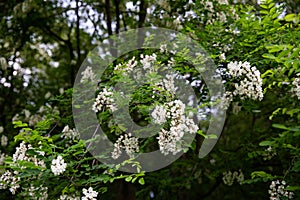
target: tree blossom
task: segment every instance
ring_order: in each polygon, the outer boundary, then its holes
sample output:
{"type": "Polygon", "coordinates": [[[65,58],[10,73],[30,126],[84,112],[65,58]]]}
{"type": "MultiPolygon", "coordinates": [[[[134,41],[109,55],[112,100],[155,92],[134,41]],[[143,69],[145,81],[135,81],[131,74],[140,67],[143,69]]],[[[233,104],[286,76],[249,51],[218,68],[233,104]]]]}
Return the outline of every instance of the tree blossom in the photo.
{"type": "Polygon", "coordinates": [[[63,138],[70,139],[70,140],[74,140],[79,138],[79,134],[76,130],[74,127],[74,129],[70,129],[68,125],[66,125],[63,130],[62,133],[64,133],[60,136],[63,138]]]}
{"type": "Polygon", "coordinates": [[[80,81],[81,82],[87,81],[91,80],[90,81],[94,82],[96,81],[96,77],[92,70],[93,69],[89,66],[81,73],[82,77],[80,81]]]}
{"type": "Polygon", "coordinates": [[[297,74],[298,78],[297,76],[292,83],[293,86],[292,91],[300,101],[300,73],[297,74]]]}
{"type": "Polygon", "coordinates": [[[154,123],[158,124],[162,124],[166,122],[166,112],[167,112],[164,108],[163,106],[158,105],[157,104],[151,114],[152,118],[154,119],[154,123]]]}
{"type": "Polygon", "coordinates": [[[230,75],[234,78],[238,80],[240,82],[234,83],[235,91],[234,89],[233,93],[234,96],[238,96],[243,100],[247,98],[255,100],[260,100],[260,102],[263,98],[262,80],[260,76],[260,72],[255,68],[257,67],[251,67],[249,62],[240,62],[234,61],[236,62],[230,62],[227,66],[230,75]]]}
{"type": "Polygon", "coordinates": [[[66,170],[67,164],[65,163],[63,158],[61,158],[63,157],[59,155],[57,158],[58,159],[53,159],[52,162],[51,166],[51,170],[54,174],[56,176],[61,174],[66,170]]]}
{"type": "Polygon", "coordinates": [[[105,106],[109,108],[111,111],[115,111],[117,108],[117,107],[113,98],[112,99],[113,93],[109,88],[104,88],[97,96],[97,97],[92,107],[92,110],[95,112],[101,112],[102,110],[105,106]]]}
{"type": "Polygon", "coordinates": [[[268,192],[269,192],[270,196],[270,200],[279,200],[282,198],[280,197],[285,197],[287,199],[292,199],[294,194],[293,193],[293,192],[288,191],[285,189],[286,185],[286,182],[284,180],[280,182],[279,180],[275,180],[277,181],[272,181],[269,188],[270,188],[268,192]]]}
{"type": "Polygon", "coordinates": [[[130,132],[129,134],[122,135],[119,137],[114,145],[114,149],[112,153],[112,157],[113,159],[117,159],[122,153],[122,151],[120,150],[124,149],[127,155],[131,158],[133,158],[135,153],[139,151],[138,138],[133,137],[130,132]]]}
{"type": "Polygon", "coordinates": [[[98,192],[94,191],[92,187],[87,188],[89,189],[82,188],[84,189],[82,191],[85,196],[81,198],[83,199],[81,200],[97,200],[96,198],[98,194],[98,192]]]}

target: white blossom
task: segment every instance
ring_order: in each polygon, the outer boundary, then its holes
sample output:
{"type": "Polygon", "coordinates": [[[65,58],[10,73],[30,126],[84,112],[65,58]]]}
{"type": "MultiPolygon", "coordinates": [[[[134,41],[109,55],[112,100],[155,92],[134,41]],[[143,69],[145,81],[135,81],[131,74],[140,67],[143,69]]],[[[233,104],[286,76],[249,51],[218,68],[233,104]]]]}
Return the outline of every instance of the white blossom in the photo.
{"type": "Polygon", "coordinates": [[[214,8],[213,10],[214,7],[212,2],[210,1],[206,1],[204,5],[204,8],[209,11],[212,12],[214,12],[214,8]]]}
{"type": "Polygon", "coordinates": [[[63,130],[62,133],[64,133],[60,136],[67,139],[74,140],[79,138],[79,134],[76,130],[74,127],[74,129],[70,129],[68,125],[66,125],[63,130]]]}
{"type": "Polygon", "coordinates": [[[284,180],[280,182],[279,180],[275,180],[277,181],[272,181],[269,187],[268,193],[270,194],[270,200],[280,200],[282,196],[288,199],[292,199],[294,194],[293,192],[288,191],[285,189],[286,185],[286,182],[284,180]]]}
{"type": "Polygon", "coordinates": [[[292,83],[293,86],[292,91],[299,100],[300,100],[300,73],[297,74],[298,78],[297,76],[292,83]]]}
{"type": "Polygon", "coordinates": [[[221,53],[219,57],[221,61],[225,61],[226,59],[225,53],[222,53],[222,55],[221,53]]]}
{"type": "Polygon", "coordinates": [[[218,0],[218,3],[221,4],[228,5],[228,3],[229,5],[228,0],[218,0]]]}
{"type": "Polygon", "coordinates": [[[78,197],[74,195],[60,195],[59,199],[57,200],[80,200],[80,197],[78,197]]]}
{"type": "Polygon", "coordinates": [[[116,65],[115,69],[116,71],[120,71],[126,74],[129,72],[133,71],[134,67],[136,67],[138,63],[139,62],[137,62],[135,57],[134,57],[128,61],[125,65],[121,63],[117,65],[116,65]]]}
{"type": "Polygon", "coordinates": [[[1,149],[0,152],[0,165],[1,167],[4,163],[5,157],[6,157],[5,153],[1,153],[1,149]]]}
{"type": "Polygon", "coordinates": [[[107,107],[112,111],[118,110],[117,109],[117,107],[113,98],[113,93],[110,89],[106,88],[104,88],[97,96],[97,97],[92,107],[92,110],[95,112],[101,112],[104,107],[106,106],[107,107]]]}
{"type": "Polygon", "coordinates": [[[233,97],[232,92],[226,91],[221,98],[220,107],[225,110],[226,110],[228,109],[230,105],[233,100],[233,97]]]}
{"type": "Polygon", "coordinates": [[[165,110],[163,106],[159,105],[156,105],[154,109],[151,114],[152,117],[154,121],[154,123],[158,124],[162,124],[166,122],[166,115],[167,111],[165,110]]]}
{"type": "MultiPolygon", "coordinates": [[[[15,164],[18,160],[22,160],[20,161],[24,160],[29,161],[29,159],[26,155],[26,152],[28,148],[27,147],[24,141],[23,140],[20,144],[20,146],[16,148],[16,152],[13,155],[13,161],[15,164]]],[[[29,144],[28,147],[31,148],[33,147],[29,144]]]]}
{"type": "Polygon", "coordinates": [[[126,154],[131,158],[133,158],[135,153],[139,152],[138,138],[133,137],[130,132],[129,134],[122,135],[119,137],[114,145],[114,149],[112,153],[112,157],[113,159],[117,159],[122,153],[121,149],[125,150],[126,154]]]}
{"type": "Polygon", "coordinates": [[[37,187],[32,184],[30,184],[30,186],[26,188],[25,187],[25,191],[30,198],[30,199],[35,200],[47,200],[48,198],[48,187],[43,187],[45,186],[41,185],[37,187]]]}
{"type": "Polygon", "coordinates": [[[90,80],[91,82],[95,82],[96,81],[96,77],[92,70],[93,69],[89,66],[81,73],[82,77],[80,81],[81,83],[85,81],[89,81],[90,80]]]}
{"type": "Polygon", "coordinates": [[[3,133],[4,129],[1,125],[0,128],[0,133],[3,133]]]}
{"type": "Polygon", "coordinates": [[[15,194],[17,189],[21,186],[19,185],[20,179],[20,177],[18,177],[18,173],[19,172],[15,171],[13,173],[7,170],[1,175],[0,180],[0,189],[5,189],[9,188],[9,190],[13,195],[15,194]]]}
{"type": "Polygon", "coordinates": [[[167,119],[171,119],[170,126],[171,126],[169,131],[164,129],[163,129],[159,132],[159,136],[157,137],[160,150],[162,154],[167,155],[171,153],[174,155],[181,151],[183,148],[182,144],[183,140],[182,139],[184,135],[185,132],[192,134],[197,132],[198,130],[198,126],[194,123],[193,119],[186,117],[184,113],[185,109],[185,105],[182,101],[178,100],[175,100],[170,102],[166,103],[167,111],[167,119]]]}
{"type": "Polygon", "coordinates": [[[255,100],[260,100],[260,102],[263,98],[262,80],[260,76],[260,72],[255,68],[257,67],[251,67],[249,62],[240,62],[234,61],[236,62],[230,62],[227,67],[229,71],[229,74],[234,78],[239,80],[240,81],[238,83],[234,82],[235,91],[234,89],[233,94],[234,96],[238,96],[243,100],[247,98],[255,100]]]}
{"type": "Polygon", "coordinates": [[[65,163],[63,158],[61,158],[63,157],[59,155],[57,158],[58,159],[53,159],[52,162],[51,166],[51,170],[54,174],[56,176],[61,174],[66,170],[67,164],[65,163]]]}
{"type": "Polygon", "coordinates": [[[82,191],[85,196],[81,198],[83,199],[81,200],[97,200],[97,198],[96,198],[98,194],[98,192],[94,191],[92,187],[87,188],[89,189],[82,188],[84,189],[82,191]]]}
{"type": "MultiPolygon", "coordinates": [[[[33,149],[33,146],[32,148],[31,144],[26,145],[24,141],[20,144],[20,146],[16,148],[16,152],[13,155],[13,161],[16,165],[18,161],[26,161],[34,163],[37,167],[38,166],[45,168],[45,165],[44,160],[39,159],[38,160],[37,155],[31,156],[30,157],[26,155],[26,151],[29,149],[33,149]]],[[[41,151],[35,151],[41,155],[44,155],[45,152],[41,151]]],[[[20,167],[23,168],[23,167],[24,166],[20,167]]]]}
{"type": "Polygon", "coordinates": [[[1,137],[1,146],[6,147],[8,143],[8,139],[7,136],[3,135],[1,137]]]}
{"type": "Polygon", "coordinates": [[[270,145],[267,149],[266,148],[263,155],[263,159],[265,160],[269,160],[273,158],[276,154],[276,153],[270,145]]]}
{"type": "Polygon", "coordinates": [[[160,52],[162,53],[167,52],[167,45],[166,44],[162,44],[161,46],[160,44],[160,52]]]}
{"type": "Polygon", "coordinates": [[[235,179],[240,185],[244,180],[244,175],[241,169],[239,171],[235,171],[232,173],[231,171],[225,172],[223,173],[223,177],[222,179],[224,184],[230,186],[234,183],[235,179]]]}
{"type": "Polygon", "coordinates": [[[140,58],[141,57],[140,63],[141,62],[143,66],[144,71],[145,70],[146,70],[150,68],[151,68],[151,67],[156,61],[157,56],[154,52],[152,55],[145,55],[141,54],[140,58]]]}
{"type": "Polygon", "coordinates": [[[7,69],[8,65],[6,59],[4,57],[0,57],[0,64],[3,71],[5,71],[7,69]]]}

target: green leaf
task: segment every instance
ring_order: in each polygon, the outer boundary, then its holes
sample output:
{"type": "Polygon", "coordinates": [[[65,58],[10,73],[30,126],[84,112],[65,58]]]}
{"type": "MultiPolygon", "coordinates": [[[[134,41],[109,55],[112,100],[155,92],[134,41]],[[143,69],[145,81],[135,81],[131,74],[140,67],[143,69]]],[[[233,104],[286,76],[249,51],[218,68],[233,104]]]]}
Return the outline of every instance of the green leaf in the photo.
{"type": "Polygon", "coordinates": [[[28,127],[28,124],[26,123],[21,122],[23,121],[14,121],[13,124],[14,124],[14,128],[19,128],[20,126],[20,128],[24,127],[28,127]]]}
{"type": "Polygon", "coordinates": [[[290,22],[295,20],[296,19],[296,15],[294,14],[288,14],[283,18],[287,21],[290,22]]]}
{"type": "Polygon", "coordinates": [[[261,146],[272,146],[274,142],[270,141],[263,141],[258,144],[261,146]]]}
{"type": "Polygon", "coordinates": [[[300,186],[288,186],[287,185],[286,190],[291,191],[295,191],[300,190],[300,186]]]}
{"type": "Polygon", "coordinates": [[[125,178],[125,180],[126,182],[130,182],[132,180],[132,176],[129,176],[125,178]]]}
{"type": "Polygon", "coordinates": [[[280,129],[288,130],[290,129],[285,126],[281,124],[272,124],[272,127],[280,129]]]}
{"type": "Polygon", "coordinates": [[[144,185],[145,184],[144,179],[145,178],[140,178],[138,182],[142,185],[144,185]]]}
{"type": "Polygon", "coordinates": [[[277,58],[272,54],[271,54],[266,53],[262,55],[264,58],[273,59],[277,58]]]}

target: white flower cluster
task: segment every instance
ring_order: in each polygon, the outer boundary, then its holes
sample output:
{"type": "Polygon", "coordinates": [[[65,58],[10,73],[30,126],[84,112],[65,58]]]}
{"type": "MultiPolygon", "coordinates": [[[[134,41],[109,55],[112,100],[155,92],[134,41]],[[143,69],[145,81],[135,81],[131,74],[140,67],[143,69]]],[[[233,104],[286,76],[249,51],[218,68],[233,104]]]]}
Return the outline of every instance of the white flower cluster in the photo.
{"type": "Polygon", "coordinates": [[[57,200],[80,200],[80,197],[78,197],[74,195],[60,195],[59,199],[57,200]]]}
{"type": "MultiPolygon", "coordinates": [[[[176,154],[182,150],[182,139],[184,135],[185,131],[192,134],[197,132],[198,128],[198,126],[194,123],[193,119],[186,117],[184,112],[185,110],[185,105],[182,101],[178,100],[174,100],[165,104],[164,107],[166,107],[166,112],[164,112],[160,113],[164,116],[159,116],[159,118],[154,119],[154,122],[160,122],[160,119],[170,119],[171,121],[170,123],[171,127],[169,131],[164,129],[163,129],[159,132],[159,136],[157,137],[160,150],[162,154],[167,155],[170,153],[176,154]]],[[[154,116],[153,114],[152,117],[156,117],[158,114],[157,112],[154,116]]]]}
{"type": "Polygon", "coordinates": [[[74,129],[70,129],[68,125],[66,125],[63,130],[62,133],[64,133],[60,136],[63,138],[70,139],[70,140],[74,140],[79,138],[79,134],[76,130],[74,127],[74,129]]]}
{"type": "Polygon", "coordinates": [[[154,109],[151,114],[152,118],[154,119],[154,123],[158,124],[162,124],[166,122],[166,116],[167,112],[165,108],[164,110],[164,107],[160,105],[156,105],[154,109]]]}
{"type": "Polygon", "coordinates": [[[141,54],[141,60],[140,62],[142,63],[144,71],[145,70],[150,69],[152,65],[156,62],[157,55],[154,53],[151,55],[145,55],[141,54]]]}
{"type": "Polygon", "coordinates": [[[227,109],[228,109],[230,105],[233,100],[233,97],[232,92],[226,91],[221,98],[221,104],[220,104],[222,109],[226,110],[227,109]]]}
{"type": "Polygon", "coordinates": [[[133,71],[134,67],[137,66],[138,62],[136,60],[134,56],[133,58],[128,61],[125,65],[125,66],[121,63],[116,66],[115,69],[117,71],[123,71],[121,72],[125,73],[133,71]]]}
{"type": "Polygon", "coordinates": [[[174,96],[176,92],[177,89],[174,84],[174,76],[176,75],[169,75],[167,74],[165,79],[163,79],[163,83],[164,89],[168,90],[168,92],[169,92],[174,96]]]}
{"type": "Polygon", "coordinates": [[[30,187],[26,188],[25,189],[26,197],[30,197],[30,199],[35,200],[47,200],[48,198],[48,187],[43,187],[43,185],[42,185],[38,187],[36,187],[31,184],[30,187]]]}
{"type": "Polygon", "coordinates": [[[268,191],[270,195],[270,200],[280,200],[282,196],[288,199],[292,199],[294,194],[293,192],[290,192],[286,190],[285,191],[286,183],[284,180],[280,182],[281,181],[277,180],[271,182],[269,191],[268,191]]]}
{"type": "Polygon", "coordinates": [[[223,53],[219,55],[219,59],[222,61],[225,61],[226,59],[225,53],[223,53]]]}
{"type": "Polygon", "coordinates": [[[227,67],[229,71],[229,74],[234,78],[238,79],[240,82],[234,84],[235,89],[233,92],[233,96],[238,96],[242,99],[246,99],[247,98],[255,100],[260,100],[260,102],[263,98],[262,79],[261,80],[259,69],[258,71],[256,67],[251,67],[250,63],[248,62],[240,62],[234,61],[236,62],[230,62],[227,67]]]}
{"type": "Polygon", "coordinates": [[[89,66],[81,73],[82,77],[80,81],[81,83],[87,81],[92,80],[90,81],[94,82],[96,81],[96,77],[92,70],[93,69],[89,66]]]}
{"type": "Polygon", "coordinates": [[[119,137],[114,145],[114,149],[112,153],[112,158],[115,159],[119,158],[122,153],[122,151],[120,150],[124,149],[127,155],[131,158],[135,157],[134,156],[134,153],[139,152],[138,138],[133,137],[130,132],[129,134],[122,135],[119,137]]]}
{"type": "Polygon", "coordinates": [[[6,147],[8,143],[8,139],[6,135],[2,135],[1,138],[1,146],[6,147]]]}
{"type": "Polygon", "coordinates": [[[36,114],[31,114],[31,112],[29,110],[25,109],[21,112],[24,114],[25,118],[26,119],[21,119],[19,114],[16,114],[12,119],[12,121],[24,120],[28,122],[29,126],[34,126],[39,122],[45,119],[46,119],[46,114],[49,113],[50,110],[52,114],[53,113],[59,114],[58,106],[57,108],[56,106],[52,107],[51,105],[46,105],[48,106],[41,106],[37,112],[34,113],[36,114]]]}
{"type": "Polygon", "coordinates": [[[292,88],[292,92],[296,95],[299,100],[300,100],[300,73],[297,74],[298,78],[297,76],[292,83],[292,84],[294,87],[292,88]]]}
{"type": "Polygon", "coordinates": [[[19,172],[15,171],[13,173],[7,170],[1,175],[0,180],[0,189],[5,189],[9,188],[10,192],[13,194],[15,194],[17,189],[21,186],[19,185],[20,179],[20,177],[18,177],[18,173],[19,172]]]}
{"type": "Polygon", "coordinates": [[[92,110],[97,113],[97,112],[101,112],[104,106],[108,107],[111,111],[113,111],[117,110],[117,107],[113,98],[113,92],[108,88],[104,88],[97,96],[97,97],[92,107],[92,110]]]}
{"type": "MultiPolygon", "coordinates": [[[[1,153],[1,149],[0,152],[0,165],[1,167],[4,163],[5,157],[6,157],[5,153],[1,153]]],[[[0,172],[1,172],[1,171],[0,170],[0,172]]]]}
{"type": "Polygon", "coordinates": [[[272,148],[270,145],[266,150],[265,148],[265,151],[263,155],[263,157],[264,155],[263,160],[269,160],[273,158],[276,154],[276,153],[272,148]]]}
{"type": "MultiPolygon", "coordinates": [[[[203,6],[203,7],[207,14],[202,13],[201,17],[203,17],[206,15],[207,15],[208,21],[207,19],[206,24],[212,24],[216,22],[220,22],[223,23],[227,22],[227,18],[231,16],[234,19],[238,19],[239,17],[236,12],[236,10],[232,7],[228,7],[230,8],[226,10],[226,12],[219,10],[222,6],[223,5],[229,5],[227,0],[220,0],[215,3],[215,4],[211,1],[200,1],[200,2],[203,6]]],[[[203,19],[200,20],[203,21],[203,19]]]]}
{"type": "Polygon", "coordinates": [[[54,174],[56,176],[61,174],[66,170],[67,164],[65,163],[63,158],[61,158],[63,157],[59,155],[57,158],[58,159],[53,159],[52,162],[51,166],[51,170],[54,174]]]}
{"type": "Polygon", "coordinates": [[[219,5],[220,4],[229,5],[229,4],[227,0],[218,0],[219,5]]]}
{"type": "Polygon", "coordinates": [[[83,199],[81,200],[97,200],[97,198],[96,198],[98,194],[98,192],[94,191],[92,187],[87,188],[89,189],[82,188],[84,189],[82,191],[85,196],[81,198],[83,199]]]}
{"type": "Polygon", "coordinates": [[[235,179],[239,184],[241,184],[243,180],[244,182],[244,175],[241,170],[240,168],[239,172],[235,171],[232,173],[231,171],[225,172],[223,173],[223,177],[222,179],[225,185],[231,186],[234,182],[235,179]]]}
{"type": "MultiPolygon", "coordinates": [[[[24,141],[20,144],[20,146],[16,148],[16,152],[13,155],[13,161],[12,166],[18,166],[18,161],[26,161],[34,163],[34,165],[39,166],[45,168],[45,164],[43,160],[38,159],[36,155],[32,156],[25,155],[28,149],[33,149],[33,148],[30,144],[26,145],[24,141]]],[[[21,179],[18,176],[19,172],[17,171],[12,172],[8,170],[4,172],[0,178],[0,189],[4,189],[9,188],[10,192],[15,195],[16,190],[20,187],[19,183],[21,179]]],[[[35,151],[38,153],[43,156],[46,153],[42,151],[35,151]]],[[[1,153],[0,163],[3,163],[3,161],[5,157],[2,158],[3,155],[1,153]]],[[[21,169],[25,168],[21,165],[21,169]]]]}
{"type": "MultiPolygon", "coordinates": [[[[156,83],[155,84],[156,88],[153,89],[153,94],[160,93],[162,91],[167,91],[170,95],[171,93],[171,97],[174,98],[176,93],[177,88],[174,83],[175,83],[174,79],[180,77],[180,75],[176,74],[166,74],[165,78],[161,79],[163,80],[156,83]]],[[[182,79],[182,76],[181,77],[182,79]]],[[[153,97],[154,99],[154,96],[153,97]]]]}
{"type": "MultiPolygon", "coordinates": [[[[34,163],[36,166],[45,167],[46,167],[44,161],[37,158],[37,156],[35,155],[32,157],[30,157],[26,155],[26,151],[29,149],[33,149],[31,145],[31,144],[26,145],[24,141],[22,141],[19,147],[16,148],[16,152],[13,155],[13,162],[16,163],[18,162],[16,161],[26,161],[34,163]]],[[[46,153],[42,151],[37,151],[40,155],[44,155],[46,153]]]]}
{"type": "Polygon", "coordinates": [[[167,45],[166,44],[162,44],[160,47],[160,52],[163,53],[167,52],[167,45]]]}

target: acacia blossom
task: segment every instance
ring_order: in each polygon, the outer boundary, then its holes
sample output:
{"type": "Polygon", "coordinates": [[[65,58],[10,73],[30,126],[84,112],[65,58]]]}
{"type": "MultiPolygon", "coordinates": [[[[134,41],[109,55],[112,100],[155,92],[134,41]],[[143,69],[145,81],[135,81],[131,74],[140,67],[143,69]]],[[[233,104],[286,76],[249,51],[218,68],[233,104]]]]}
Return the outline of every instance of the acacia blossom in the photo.
{"type": "Polygon", "coordinates": [[[51,166],[51,170],[54,174],[56,176],[61,174],[66,170],[67,164],[65,163],[63,158],[61,158],[63,157],[59,155],[57,158],[58,159],[53,159],[52,162],[51,166]]]}

